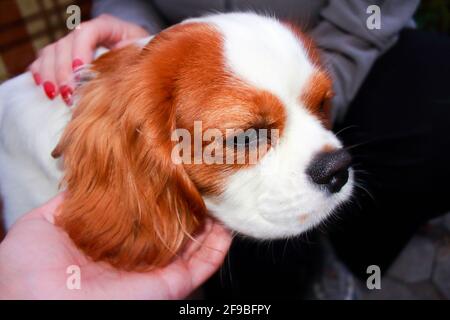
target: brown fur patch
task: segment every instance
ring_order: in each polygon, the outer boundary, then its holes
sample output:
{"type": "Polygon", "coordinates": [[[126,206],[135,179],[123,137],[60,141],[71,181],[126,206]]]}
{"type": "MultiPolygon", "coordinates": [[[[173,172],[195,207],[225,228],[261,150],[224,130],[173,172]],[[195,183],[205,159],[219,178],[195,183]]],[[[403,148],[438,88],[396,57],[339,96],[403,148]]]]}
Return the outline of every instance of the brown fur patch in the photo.
{"type": "Polygon", "coordinates": [[[332,124],[331,121],[331,100],[333,96],[332,85],[331,80],[327,74],[321,71],[318,71],[310,78],[308,83],[301,94],[300,99],[306,106],[310,112],[318,117],[324,124],[329,130],[332,124]]]}
{"type": "Polygon", "coordinates": [[[331,100],[333,96],[332,83],[331,77],[328,74],[324,69],[319,50],[316,46],[312,38],[302,31],[299,26],[294,23],[286,20],[284,23],[296,36],[302,44],[305,49],[310,60],[318,69],[319,71],[315,73],[309,81],[309,83],[301,94],[300,99],[307,107],[310,111],[320,119],[328,129],[331,129],[331,100]]]}

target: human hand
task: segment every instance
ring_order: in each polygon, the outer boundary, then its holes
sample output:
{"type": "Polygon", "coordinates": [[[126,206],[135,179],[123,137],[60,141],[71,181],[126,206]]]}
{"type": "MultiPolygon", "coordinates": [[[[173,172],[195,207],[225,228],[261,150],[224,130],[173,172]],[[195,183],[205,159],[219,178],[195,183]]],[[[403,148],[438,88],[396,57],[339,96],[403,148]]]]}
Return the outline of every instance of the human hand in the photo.
{"type": "Polygon", "coordinates": [[[139,26],[105,14],[81,24],[79,29],[74,30],[67,35],[56,42],[49,45],[42,49],[38,55],[38,58],[33,62],[29,68],[37,85],[42,85],[45,93],[49,99],[54,99],[59,93],[67,105],[72,105],[72,96],[74,85],[71,79],[72,72],[81,66],[91,62],[95,51],[97,47],[103,46],[111,49],[120,46],[123,42],[128,43],[132,40],[142,38],[149,35],[147,31],[139,26]]]}
{"type": "Polygon", "coordinates": [[[54,224],[55,213],[63,198],[62,193],[41,207],[32,211],[19,220],[10,230],[0,245],[0,299],[182,299],[199,286],[219,268],[229,248],[231,237],[228,231],[218,224],[209,219],[204,228],[173,262],[166,267],[143,273],[119,271],[105,262],[93,262],[76,248],[66,233],[54,224]],[[78,266],[80,271],[80,289],[68,289],[67,280],[71,275],[67,273],[68,266],[78,266]]]}

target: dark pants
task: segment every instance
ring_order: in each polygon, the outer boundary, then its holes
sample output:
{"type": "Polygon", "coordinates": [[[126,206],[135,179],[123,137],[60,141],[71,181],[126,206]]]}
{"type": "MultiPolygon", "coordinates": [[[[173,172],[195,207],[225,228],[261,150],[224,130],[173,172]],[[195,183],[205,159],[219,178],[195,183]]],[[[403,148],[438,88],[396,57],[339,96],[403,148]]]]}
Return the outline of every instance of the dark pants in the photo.
{"type": "MultiPolygon", "coordinates": [[[[355,274],[363,279],[367,278],[366,267],[376,264],[385,271],[411,237],[424,222],[450,209],[450,37],[428,33],[416,30],[406,30],[401,33],[398,43],[378,60],[351,105],[344,121],[334,129],[352,154],[358,184],[353,201],[342,208],[324,229],[338,255],[355,274]]],[[[296,241],[275,241],[269,244],[239,239],[234,242],[224,266],[206,287],[207,297],[301,297],[315,271],[320,270],[320,246],[316,240],[317,231],[302,236],[296,241]]]]}

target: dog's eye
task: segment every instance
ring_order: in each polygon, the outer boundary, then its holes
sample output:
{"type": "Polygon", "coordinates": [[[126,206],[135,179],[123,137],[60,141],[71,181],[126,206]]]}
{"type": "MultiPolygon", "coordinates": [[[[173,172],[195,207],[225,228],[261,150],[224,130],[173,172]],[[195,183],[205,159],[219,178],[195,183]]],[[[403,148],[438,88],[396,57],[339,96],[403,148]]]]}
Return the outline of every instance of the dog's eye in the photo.
{"type": "Polygon", "coordinates": [[[323,99],[320,103],[318,108],[319,112],[324,113],[325,111],[325,109],[327,101],[326,99],[323,99]]]}
{"type": "Polygon", "coordinates": [[[267,133],[268,129],[255,129],[251,128],[244,131],[238,134],[232,136],[227,139],[226,144],[228,146],[247,147],[245,148],[257,147],[259,143],[259,145],[270,142],[270,138],[267,133]]]}
{"type": "Polygon", "coordinates": [[[258,130],[253,129],[249,129],[244,132],[240,134],[233,136],[233,145],[236,146],[242,146],[249,147],[257,144],[259,137],[259,135],[258,130]]]}

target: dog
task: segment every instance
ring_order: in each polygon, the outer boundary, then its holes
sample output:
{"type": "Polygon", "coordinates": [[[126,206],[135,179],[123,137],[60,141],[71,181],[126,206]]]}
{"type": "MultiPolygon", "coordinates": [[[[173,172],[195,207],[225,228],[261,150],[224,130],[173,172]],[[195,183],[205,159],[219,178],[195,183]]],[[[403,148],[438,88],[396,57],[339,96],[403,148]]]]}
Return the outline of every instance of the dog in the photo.
{"type": "Polygon", "coordinates": [[[354,183],[350,157],[330,128],[332,82],[312,41],[296,25],[252,13],[226,13],[188,19],[163,31],[152,38],[102,55],[80,73],[80,84],[76,91],[75,107],[67,109],[60,100],[49,101],[34,84],[30,73],[25,73],[0,85],[0,184],[7,227],[11,226],[18,217],[64,190],[66,194],[56,221],[69,235],[77,246],[93,259],[106,261],[118,268],[129,270],[163,265],[169,262],[202,224],[207,215],[211,215],[236,232],[258,239],[272,239],[296,236],[318,224],[351,197],[354,183]],[[202,123],[201,134],[210,129],[224,134],[223,141],[200,139],[201,147],[215,146],[215,156],[222,159],[231,148],[222,144],[230,139],[227,129],[278,131],[278,137],[246,136],[241,146],[245,152],[263,143],[267,147],[254,164],[247,161],[208,163],[197,161],[174,162],[174,131],[180,129],[193,134],[195,121],[202,123]]]}

